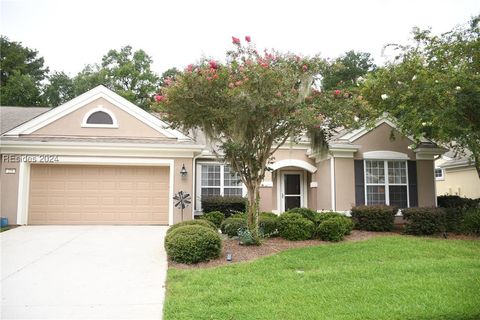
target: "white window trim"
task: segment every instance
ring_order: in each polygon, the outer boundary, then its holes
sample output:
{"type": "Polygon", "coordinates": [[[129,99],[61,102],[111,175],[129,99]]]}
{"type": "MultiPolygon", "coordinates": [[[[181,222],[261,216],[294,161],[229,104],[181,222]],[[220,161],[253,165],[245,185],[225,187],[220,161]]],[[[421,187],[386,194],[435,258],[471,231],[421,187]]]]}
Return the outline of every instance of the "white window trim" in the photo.
{"type": "Polygon", "coordinates": [[[406,186],[407,190],[406,192],[407,196],[407,208],[411,207],[410,206],[409,191],[408,166],[408,162],[404,159],[364,159],[364,185],[365,201],[365,205],[369,205],[368,201],[367,188],[369,186],[385,186],[385,204],[390,206],[389,189],[389,185],[396,186],[406,186]],[[368,161],[382,161],[384,164],[384,174],[385,182],[384,184],[378,183],[367,183],[367,178],[366,174],[367,170],[366,162],[368,161]],[[405,163],[406,184],[391,183],[393,184],[389,184],[388,167],[388,161],[401,161],[405,163]]]}
{"type": "MultiPolygon", "coordinates": [[[[229,164],[217,162],[197,162],[196,167],[196,186],[195,207],[194,205],[196,211],[202,211],[201,202],[202,180],[201,182],[202,170],[202,165],[220,165],[220,186],[205,186],[205,188],[220,188],[220,196],[224,196],[224,166],[229,164]]],[[[234,186],[226,186],[226,188],[235,188],[242,189],[242,197],[246,197],[246,189],[245,185],[241,182],[241,186],[236,187],[234,186]]]]}
{"type": "Polygon", "coordinates": [[[444,181],[445,179],[445,171],[444,169],[439,167],[435,167],[434,170],[434,176],[436,181],[444,181]],[[437,177],[436,174],[436,170],[441,170],[441,177],[437,177]]]}
{"type": "Polygon", "coordinates": [[[83,128],[119,128],[118,123],[114,113],[101,105],[100,105],[95,108],[91,109],[84,115],[81,126],[83,128]],[[91,124],[87,123],[88,118],[95,112],[103,112],[107,114],[111,117],[113,123],[111,124],[91,124]]]}

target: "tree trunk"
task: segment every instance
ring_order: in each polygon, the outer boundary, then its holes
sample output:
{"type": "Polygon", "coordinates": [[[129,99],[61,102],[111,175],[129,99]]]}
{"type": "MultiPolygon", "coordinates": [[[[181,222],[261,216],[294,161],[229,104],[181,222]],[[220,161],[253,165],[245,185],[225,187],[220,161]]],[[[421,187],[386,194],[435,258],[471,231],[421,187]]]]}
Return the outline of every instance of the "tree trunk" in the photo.
{"type": "Polygon", "coordinates": [[[247,210],[247,226],[252,236],[258,244],[260,243],[259,238],[258,220],[259,216],[259,203],[260,199],[259,190],[260,184],[256,182],[253,182],[247,185],[247,195],[248,199],[247,210]]]}

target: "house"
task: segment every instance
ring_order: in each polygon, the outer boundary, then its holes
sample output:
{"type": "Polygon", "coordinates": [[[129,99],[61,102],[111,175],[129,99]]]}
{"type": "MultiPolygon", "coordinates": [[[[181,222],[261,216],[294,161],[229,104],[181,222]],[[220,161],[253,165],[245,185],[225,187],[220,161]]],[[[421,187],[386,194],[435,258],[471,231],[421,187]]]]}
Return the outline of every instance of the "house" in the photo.
{"type": "MultiPolygon", "coordinates": [[[[172,196],[179,191],[189,192],[195,200],[183,219],[191,219],[196,212],[201,210],[201,197],[212,195],[245,195],[245,189],[227,165],[218,162],[206,143],[171,128],[160,119],[136,106],[103,86],[99,86],[58,107],[39,114],[32,113],[28,121],[14,125],[1,135],[1,215],[8,217],[11,224],[152,224],[169,225],[182,220],[181,210],[173,206],[172,196]]],[[[399,134],[390,120],[384,118],[377,121],[374,127],[340,131],[331,139],[329,155],[319,156],[312,155],[306,140],[294,144],[288,143],[278,149],[273,163],[262,184],[261,193],[261,210],[281,213],[293,207],[307,207],[318,210],[348,211],[354,204],[389,204],[404,207],[435,205],[434,157],[444,151],[429,143],[412,150],[408,147],[413,143],[410,139],[399,134]]],[[[12,111],[7,107],[2,107],[2,114],[12,111]]]]}
{"type": "Polygon", "coordinates": [[[447,153],[434,162],[436,166],[435,171],[436,186],[437,196],[448,195],[456,195],[473,199],[480,198],[480,179],[476,170],[474,163],[470,158],[471,152],[466,152],[463,154],[457,154],[451,151],[447,153]]]}

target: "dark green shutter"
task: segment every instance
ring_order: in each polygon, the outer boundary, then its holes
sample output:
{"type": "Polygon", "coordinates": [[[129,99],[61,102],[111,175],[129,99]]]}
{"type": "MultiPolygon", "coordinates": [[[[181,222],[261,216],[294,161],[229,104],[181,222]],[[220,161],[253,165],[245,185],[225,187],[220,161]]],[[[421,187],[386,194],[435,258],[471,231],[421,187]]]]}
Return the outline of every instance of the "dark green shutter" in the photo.
{"type": "Polygon", "coordinates": [[[408,164],[408,172],[409,194],[409,201],[410,207],[417,207],[418,205],[418,201],[417,180],[417,174],[416,161],[410,161],[409,159],[408,164]]]}
{"type": "Polygon", "coordinates": [[[365,203],[365,195],[364,168],[364,161],[362,160],[354,160],[354,167],[355,189],[355,202],[357,206],[366,204],[365,203]]]}

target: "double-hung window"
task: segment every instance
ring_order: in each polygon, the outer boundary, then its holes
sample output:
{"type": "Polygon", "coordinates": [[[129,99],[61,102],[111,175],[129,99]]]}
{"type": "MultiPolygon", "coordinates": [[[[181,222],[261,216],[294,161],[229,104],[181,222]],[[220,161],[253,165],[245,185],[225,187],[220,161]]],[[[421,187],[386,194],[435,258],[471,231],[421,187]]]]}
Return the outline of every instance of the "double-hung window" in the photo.
{"type": "Polygon", "coordinates": [[[409,206],[408,191],[407,165],[406,161],[390,160],[365,160],[365,185],[366,205],[375,205],[384,204],[398,207],[399,208],[406,208],[409,206]]]}
{"type": "MultiPolygon", "coordinates": [[[[198,165],[198,181],[197,194],[199,194],[201,198],[211,196],[244,196],[244,189],[239,175],[233,172],[228,165],[215,163],[203,163],[198,165]]],[[[200,209],[200,200],[197,203],[197,209],[200,209]]]]}

